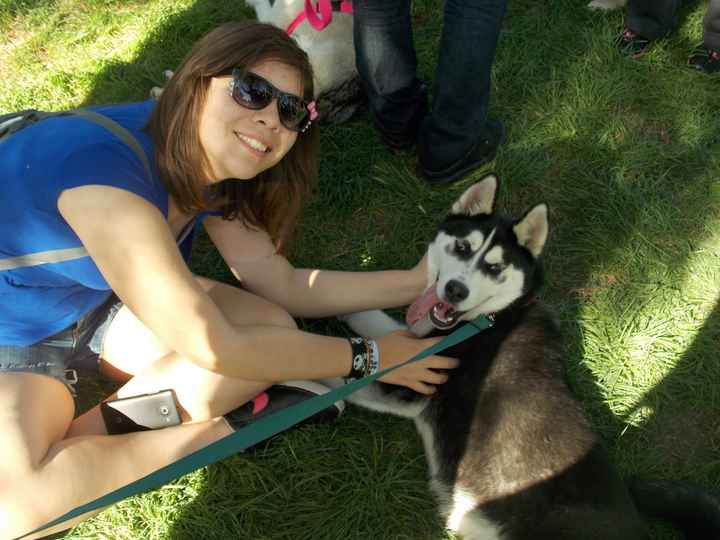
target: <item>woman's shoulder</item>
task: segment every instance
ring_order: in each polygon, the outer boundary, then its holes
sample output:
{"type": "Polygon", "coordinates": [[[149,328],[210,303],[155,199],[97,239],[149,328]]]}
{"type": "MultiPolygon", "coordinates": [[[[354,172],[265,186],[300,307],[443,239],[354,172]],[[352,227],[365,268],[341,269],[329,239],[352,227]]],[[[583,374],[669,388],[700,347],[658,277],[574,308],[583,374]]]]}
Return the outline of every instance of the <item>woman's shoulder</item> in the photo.
{"type": "Polygon", "coordinates": [[[41,148],[46,155],[53,155],[53,153],[68,153],[74,149],[85,145],[98,144],[119,140],[118,131],[126,131],[142,145],[143,149],[150,150],[153,143],[144,129],[154,108],[154,99],[143,102],[91,107],[71,111],[59,111],[54,115],[28,125],[3,141],[4,153],[14,150],[19,151],[29,147],[41,148]],[[102,121],[93,120],[99,116],[102,121]]]}
{"type": "Polygon", "coordinates": [[[3,143],[3,162],[7,164],[11,185],[14,177],[17,190],[34,193],[33,198],[46,197],[49,204],[54,204],[58,195],[65,189],[85,184],[104,184],[132,191],[148,199],[161,208],[166,205],[167,192],[158,177],[152,142],[143,129],[152,110],[152,102],[138,103],[100,107],[90,109],[122,127],[138,145],[134,148],[114,131],[96,122],[77,116],[61,116],[49,118],[27,127],[16,133],[3,143]]]}

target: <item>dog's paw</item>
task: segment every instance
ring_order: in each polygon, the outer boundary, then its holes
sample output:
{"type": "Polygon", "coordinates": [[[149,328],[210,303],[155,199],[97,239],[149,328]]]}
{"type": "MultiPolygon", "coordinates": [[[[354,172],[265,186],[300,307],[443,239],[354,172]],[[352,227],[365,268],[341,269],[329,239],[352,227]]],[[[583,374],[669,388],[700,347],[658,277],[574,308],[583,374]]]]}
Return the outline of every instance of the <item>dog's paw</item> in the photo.
{"type": "MultiPolygon", "coordinates": [[[[163,91],[164,87],[153,87],[150,91],[150,97],[156,99],[160,97],[163,91]]],[[[165,70],[163,73],[167,81],[173,76],[174,72],[170,70],[165,70]]]]}
{"type": "Polygon", "coordinates": [[[589,9],[602,10],[607,11],[619,8],[625,6],[627,0],[594,0],[588,4],[589,9]]]}

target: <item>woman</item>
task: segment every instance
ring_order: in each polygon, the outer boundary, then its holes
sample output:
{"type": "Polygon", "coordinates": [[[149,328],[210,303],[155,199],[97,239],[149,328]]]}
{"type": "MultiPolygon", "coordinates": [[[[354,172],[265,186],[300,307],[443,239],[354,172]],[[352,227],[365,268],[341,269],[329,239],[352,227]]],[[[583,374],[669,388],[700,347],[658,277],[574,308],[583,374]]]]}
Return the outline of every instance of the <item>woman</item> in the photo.
{"type": "MultiPolygon", "coordinates": [[[[349,340],[299,332],[291,316],[321,317],[368,309],[404,305],[420,295],[425,284],[424,262],[411,270],[364,273],[328,272],[293,268],[281,254],[316,172],[317,140],[311,70],[305,54],[281,30],[255,23],[234,23],[216,29],[196,45],[168,85],[156,106],[150,102],[95,109],[131,131],[152,161],[150,178],[135,153],[109,131],[84,119],[69,117],[48,119],[19,131],[0,145],[6,194],[0,203],[0,259],[34,252],[84,246],[90,257],[63,262],[0,272],[0,430],[0,539],[20,535],[76,507],[139,478],[229,434],[234,427],[223,418],[277,381],[355,375],[349,340]],[[171,428],[109,436],[98,406],[74,420],[74,402],[63,376],[66,369],[99,354],[103,371],[127,381],[112,399],[173,389],[183,424],[171,428]],[[183,232],[200,220],[243,289],[193,276],[186,265],[187,241],[176,244],[183,232]],[[50,495],[38,504],[39,491],[50,495]]],[[[441,370],[457,365],[451,358],[431,357],[390,373],[384,380],[427,393],[447,379],[441,370]]],[[[400,333],[378,340],[381,368],[395,365],[433,344],[436,340],[416,340],[400,333]]]]}

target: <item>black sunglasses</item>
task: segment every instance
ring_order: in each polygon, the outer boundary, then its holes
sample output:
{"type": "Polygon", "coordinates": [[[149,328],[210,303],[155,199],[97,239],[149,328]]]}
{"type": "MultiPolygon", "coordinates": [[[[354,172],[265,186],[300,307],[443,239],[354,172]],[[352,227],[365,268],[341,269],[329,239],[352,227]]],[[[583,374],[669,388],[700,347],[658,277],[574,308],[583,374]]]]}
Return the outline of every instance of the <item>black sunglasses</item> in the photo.
{"type": "Polygon", "coordinates": [[[232,78],[229,88],[230,94],[239,105],[251,110],[261,110],[268,106],[276,98],[280,122],[289,130],[300,132],[306,131],[314,120],[318,117],[315,101],[306,102],[296,95],[280,91],[266,79],[252,72],[238,68],[232,70],[232,78]]]}

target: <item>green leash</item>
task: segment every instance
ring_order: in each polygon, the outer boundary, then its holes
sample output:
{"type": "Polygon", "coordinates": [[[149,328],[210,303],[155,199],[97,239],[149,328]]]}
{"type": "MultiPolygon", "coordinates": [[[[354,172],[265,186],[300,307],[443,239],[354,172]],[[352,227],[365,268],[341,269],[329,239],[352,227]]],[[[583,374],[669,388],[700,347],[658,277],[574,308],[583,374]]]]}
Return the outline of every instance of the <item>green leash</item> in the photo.
{"type": "Polygon", "coordinates": [[[482,316],[462,326],[436,344],[403,363],[347,384],[331,391],[277,412],[260,421],[251,424],[229,435],[142,478],[82,506],[78,507],[43,526],[14,539],[18,540],[92,511],[111,505],[124,499],[159,487],[179,477],[216,462],[248,448],[294,425],[331,406],[335,403],[379,378],[395,370],[451,347],[492,326],[495,322],[493,317],[482,316]]]}

